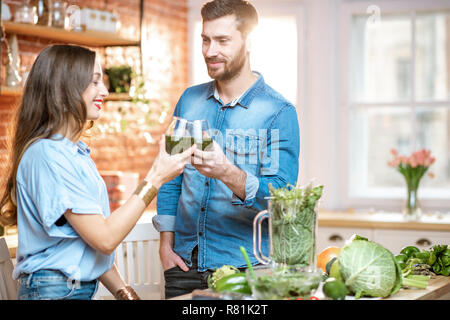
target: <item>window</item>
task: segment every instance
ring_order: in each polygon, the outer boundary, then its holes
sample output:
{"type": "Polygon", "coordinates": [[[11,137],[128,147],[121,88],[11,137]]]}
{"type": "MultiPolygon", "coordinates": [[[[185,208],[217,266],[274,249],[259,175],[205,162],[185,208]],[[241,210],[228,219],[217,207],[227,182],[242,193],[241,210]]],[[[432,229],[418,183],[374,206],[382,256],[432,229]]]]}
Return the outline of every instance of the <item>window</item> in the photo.
{"type": "Polygon", "coordinates": [[[347,145],[349,146],[347,158],[348,197],[352,199],[389,198],[402,198],[405,194],[405,183],[402,176],[386,165],[391,158],[390,149],[394,148],[405,155],[420,149],[431,149],[436,161],[429,170],[435,174],[434,180],[428,177],[421,180],[420,198],[428,199],[450,199],[450,6],[446,3],[447,9],[435,9],[433,3],[441,5],[441,1],[430,1],[429,9],[423,3],[419,7],[417,1],[396,2],[394,10],[381,6],[381,20],[370,20],[364,10],[360,13],[352,12],[346,17],[350,20],[349,62],[348,66],[350,86],[347,94],[348,126],[347,145]]]}

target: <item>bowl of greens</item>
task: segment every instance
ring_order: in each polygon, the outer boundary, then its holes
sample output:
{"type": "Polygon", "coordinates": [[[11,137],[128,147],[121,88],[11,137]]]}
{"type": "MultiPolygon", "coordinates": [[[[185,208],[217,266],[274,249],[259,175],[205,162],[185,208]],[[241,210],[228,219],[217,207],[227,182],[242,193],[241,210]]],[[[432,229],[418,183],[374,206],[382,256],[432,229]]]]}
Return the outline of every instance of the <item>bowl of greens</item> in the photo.
{"type": "Polygon", "coordinates": [[[301,265],[272,264],[268,265],[253,267],[253,273],[248,268],[246,271],[247,280],[252,290],[252,294],[256,299],[267,300],[296,299],[300,298],[309,299],[315,292],[319,286],[322,278],[322,272],[314,268],[301,265]]]}

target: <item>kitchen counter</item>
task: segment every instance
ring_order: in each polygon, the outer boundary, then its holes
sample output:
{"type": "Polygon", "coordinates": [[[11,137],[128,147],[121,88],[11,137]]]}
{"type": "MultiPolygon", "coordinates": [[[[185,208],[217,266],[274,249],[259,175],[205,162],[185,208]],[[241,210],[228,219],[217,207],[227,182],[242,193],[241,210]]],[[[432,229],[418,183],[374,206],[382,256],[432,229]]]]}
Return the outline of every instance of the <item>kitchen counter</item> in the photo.
{"type": "Polygon", "coordinates": [[[319,211],[318,220],[318,227],[335,227],[358,228],[394,229],[399,230],[418,230],[441,231],[450,231],[450,214],[423,214],[419,221],[406,221],[401,213],[389,212],[360,212],[356,213],[350,212],[326,211],[319,211]]]}
{"type": "MultiPolygon", "coordinates": [[[[428,285],[426,289],[406,289],[402,288],[395,294],[389,297],[381,299],[382,300],[450,300],[450,277],[440,276],[436,276],[430,280],[428,285]]],[[[204,290],[195,290],[193,293],[195,294],[187,294],[172,298],[171,300],[192,300],[194,295],[205,297],[210,297],[217,296],[217,294],[213,293],[208,289],[204,290]]],[[[324,299],[323,293],[321,291],[320,287],[315,295],[321,300],[324,299]]],[[[368,300],[366,299],[374,300],[376,299],[380,300],[379,298],[368,298],[364,297],[360,299],[368,300]]],[[[348,299],[355,299],[351,296],[348,296],[348,299]]]]}

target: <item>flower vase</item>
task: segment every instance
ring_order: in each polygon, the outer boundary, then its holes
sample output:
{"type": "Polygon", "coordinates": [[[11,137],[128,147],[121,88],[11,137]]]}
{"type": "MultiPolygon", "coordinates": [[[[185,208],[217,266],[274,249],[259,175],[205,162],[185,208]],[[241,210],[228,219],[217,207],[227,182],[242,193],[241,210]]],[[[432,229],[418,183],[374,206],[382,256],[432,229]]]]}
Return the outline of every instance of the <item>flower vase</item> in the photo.
{"type": "Polygon", "coordinates": [[[407,198],[406,205],[403,211],[404,217],[407,221],[412,221],[419,220],[421,216],[422,211],[420,207],[420,204],[417,197],[418,193],[418,180],[416,184],[407,181],[407,198]]]}

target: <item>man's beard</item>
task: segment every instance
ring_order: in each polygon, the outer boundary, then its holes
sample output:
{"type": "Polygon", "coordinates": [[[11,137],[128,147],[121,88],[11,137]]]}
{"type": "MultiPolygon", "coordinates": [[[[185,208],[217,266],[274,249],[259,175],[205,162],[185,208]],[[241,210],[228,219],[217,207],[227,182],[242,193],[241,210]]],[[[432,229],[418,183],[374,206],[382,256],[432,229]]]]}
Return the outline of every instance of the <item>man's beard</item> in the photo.
{"type": "Polygon", "coordinates": [[[232,79],[239,75],[245,63],[246,53],[246,49],[244,44],[242,46],[235,58],[228,62],[226,60],[213,58],[209,59],[205,59],[206,62],[224,62],[224,69],[221,73],[215,74],[215,70],[208,67],[208,73],[211,78],[218,81],[227,81],[232,79]]]}

